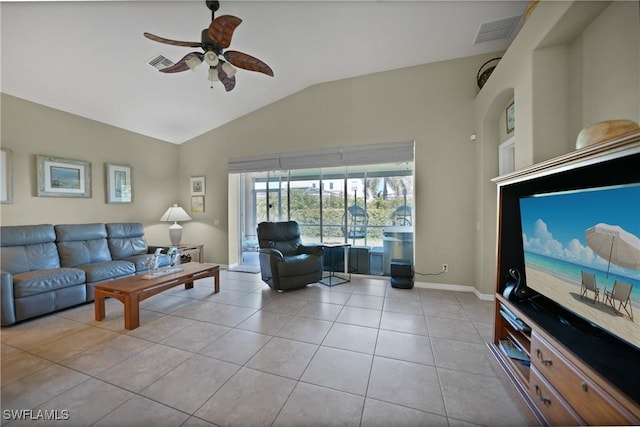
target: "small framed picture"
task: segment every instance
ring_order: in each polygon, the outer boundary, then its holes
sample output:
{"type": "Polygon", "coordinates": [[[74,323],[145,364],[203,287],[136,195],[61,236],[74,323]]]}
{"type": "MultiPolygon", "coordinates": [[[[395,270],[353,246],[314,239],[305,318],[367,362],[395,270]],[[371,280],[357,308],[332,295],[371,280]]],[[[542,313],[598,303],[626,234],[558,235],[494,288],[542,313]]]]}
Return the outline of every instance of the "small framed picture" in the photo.
{"type": "Polygon", "coordinates": [[[0,203],[4,203],[8,204],[13,202],[13,193],[12,170],[12,153],[10,149],[4,148],[0,148],[0,203]]]}
{"type": "Polygon", "coordinates": [[[205,194],[205,178],[204,176],[200,176],[198,177],[191,177],[190,180],[190,194],[193,196],[204,196],[205,194]]]}
{"type": "Polygon", "coordinates": [[[192,196],[191,199],[191,212],[199,213],[203,213],[204,211],[204,196],[192,196]]]}
{"type": "Polygon", "coordinates": [[[36,155],[37,167],[37,179],[38,183],[37,192],[37,197],[72,197],[91,198],[91,163],[86,161],[75,160],[36,155]]]}
{"type": "Polygon", "coordinates": [[[111,164],[106,162],[105,166],[107,190],[107,203],[131,203],[133,194],[132,177],[132,170],[130,166],[111,164]]]}
{"type": "Polygon", "coordinates": [[[512,101],[508,106],[506,109],[506,132],[509,133],[513,132],[513,131],[515,127],[515,117],[514,102],[512,101]]]}

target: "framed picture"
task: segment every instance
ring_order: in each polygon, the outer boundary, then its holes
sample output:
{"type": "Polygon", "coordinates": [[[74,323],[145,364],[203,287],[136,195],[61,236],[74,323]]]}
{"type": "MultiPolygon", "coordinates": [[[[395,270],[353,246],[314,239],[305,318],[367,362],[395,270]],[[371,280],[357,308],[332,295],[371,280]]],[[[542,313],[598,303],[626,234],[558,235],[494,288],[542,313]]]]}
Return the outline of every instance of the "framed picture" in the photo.
{"type": "Polygon", "coordinates": [[[204,212],[204,196],[192,196],[191,199],[191,212],[202,213],[204,212]]]}
{"type": "Polygon", "coordinates": [[[12,154],[11,150],[4,148],[0,148],[0,203],[8,204],[13,202],[12,160],[12,154]]]}
{"type": "Polygon", "coordinates": [[[513,131],[515,127],[515,117],[514,102],[512,101],[508,106],[506,109],[506,132],[509,133],[513,132],[513,131]]]}
{"type": "Polygon", "coordinates": [[[106,168],[107,198],[107,203],[131,203],[133,194],[132,175],[132,170],[130,166],[119,165],[107,163],[105,163],[106,168]]]}
{"type": "Polygon", "coordinates": [[[193,196],[204,196],[205,194],[205,178],[204,176],[200,176],[198,177],[191,177],[190,180],[190,189],[191,187],[190,194],[193,196]]]}
{"type": "Polygon", "coordinates": [[[37,196],[42,197],[68,197],[89,198],[92,196],[91,189],[91,163],[86,161],[50,157],[41,155],[36,155],[37,167],[37,179],[38,183],[37,192],[37,196]]]}

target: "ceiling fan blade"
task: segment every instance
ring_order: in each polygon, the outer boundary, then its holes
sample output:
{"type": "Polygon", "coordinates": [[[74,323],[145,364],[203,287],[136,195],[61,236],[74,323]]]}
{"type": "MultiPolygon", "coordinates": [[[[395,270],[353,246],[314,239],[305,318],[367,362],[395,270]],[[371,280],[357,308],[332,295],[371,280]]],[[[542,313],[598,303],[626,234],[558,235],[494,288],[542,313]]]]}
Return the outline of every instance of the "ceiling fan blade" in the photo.
{"type": "Polygon", "coordinates": [[[159,70],[160,72],[167,73],[175,73],[185,71],[192,69],[192,68],[189,64],[189,60],[193,59],[198,58],[199,60],[198,64],[202,62],[204,54],[199,52],[191,52],[185,56],[172,66],[159,70]]]}
{"type": "Polygon", "coordinates": [[[224,56],[228,62],[237,67],[252,71],[260,72],[273,77],[274,75],[273,70],[265,63],[259,59],[245,53],[236,51],[225,51],[224,56]]]}
{"type": "Polygon", "coordinates": [[[220,66],[216,67],[217,68],[218,76],[220,81],[224,86],[226,91],[228,92],[232,90],[235,86],[236,82],[235,76],[233,76],[229,77],[222,68],[221,64],[220,66]]]}
{"type": "Polygon", "coordinates": [[[168,39],[154,35],[150,33],[145,32],[144,35],[147,38],[154,41],[171,45],[189,47],[202,47],[202,43],[194,42],[180,41],[168,39]]]}
{"type": "Polygon", "coordinates": [[[213,20],[209,26],[208,30],[208,34],[212,41],[220,48],[226,48],[230,45],[233,33],[235,29],[242,21],[241,19],[230,15],[223,15],[213,20]]]}

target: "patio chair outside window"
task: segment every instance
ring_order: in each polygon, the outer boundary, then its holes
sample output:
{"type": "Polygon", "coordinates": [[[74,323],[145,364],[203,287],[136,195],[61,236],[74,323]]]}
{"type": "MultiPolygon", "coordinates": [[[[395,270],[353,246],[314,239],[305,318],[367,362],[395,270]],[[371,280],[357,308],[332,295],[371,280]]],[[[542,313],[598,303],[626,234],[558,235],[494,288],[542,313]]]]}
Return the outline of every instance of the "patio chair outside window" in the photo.
{"type": "Polygon", "coordinates": [[[344,234],[347,239],[363,239],[366,237],[368,220],[368,215],[365,209],[356,205],[354,205],[347,208],[346,216],[343,219],[342,229],[344,234]]]}
{"type": "Polygon", "coordinates": [[[392,215],[392,224],[395,226],[412,226],[412,210],[411,206],[406,205],[402,205],[395,209],[392,215]]]}
{"type": "Polygon", "coordinates": [[[611,291],[606,291],[605,289],[604,296],[605,302],[611,305],[615,309],[620,312],[623,308],[631,320],[633,320],[632,303],[631,305],[630,297],[633,285],[616,280],[611,291]],[[618,300],[618,308],[616,309],[615,304],[618,300]]]}

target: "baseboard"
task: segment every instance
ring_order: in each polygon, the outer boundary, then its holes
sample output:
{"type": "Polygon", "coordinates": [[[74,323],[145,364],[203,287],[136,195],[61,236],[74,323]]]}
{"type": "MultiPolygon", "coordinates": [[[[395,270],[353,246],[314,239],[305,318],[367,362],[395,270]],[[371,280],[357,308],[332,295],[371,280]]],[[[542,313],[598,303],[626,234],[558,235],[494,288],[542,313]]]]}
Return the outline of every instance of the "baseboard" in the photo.
{"type": "Polygon", "coordinates": [[[483,300],[489,301],[493,301],[494,297],[493,294],[484,294],[478,291],[475,287],[468,285],[446,284],[437,283],[419,282],[415,282],[415,287],[427,289],[434,289],[451,291],[462,292],[473,292],[478,299],[483,300]]]}
{"type": "MultiPolygon", "coordinates": [[[[415,281],[414,286],[418,288],[443,290],[461,292],[473,292],[477,298],[481,300],[492,301],[494,300],[494,294],[484,294],[478,291],[475,287],[468,285],[446,284],[439,283],[419,282],[415,281]]],[[[388,280],[391,278],[387,276],[374,275],[354,274],[354,276],[365,278],[388,280]]]]}
{"type": "MultiPolygon", "coordinates": [[[[474,287],[469,285],[447,284],[423,282],[415,282],[413,287],[428,289],[433,289],[460,292],[473,292],[477,298],[481,300],[492,301],[494,300],[494,294],[484,294],[480,292],[474,287]]],[[[388,281],[391,277],[376,275],[352,274],[355,276],[365,278],[386,280],[388,281]]],[[[220,269],[230,269],[238,265],[238,262],[233,264],[227,265],[220,264],[220,269]]]]}

